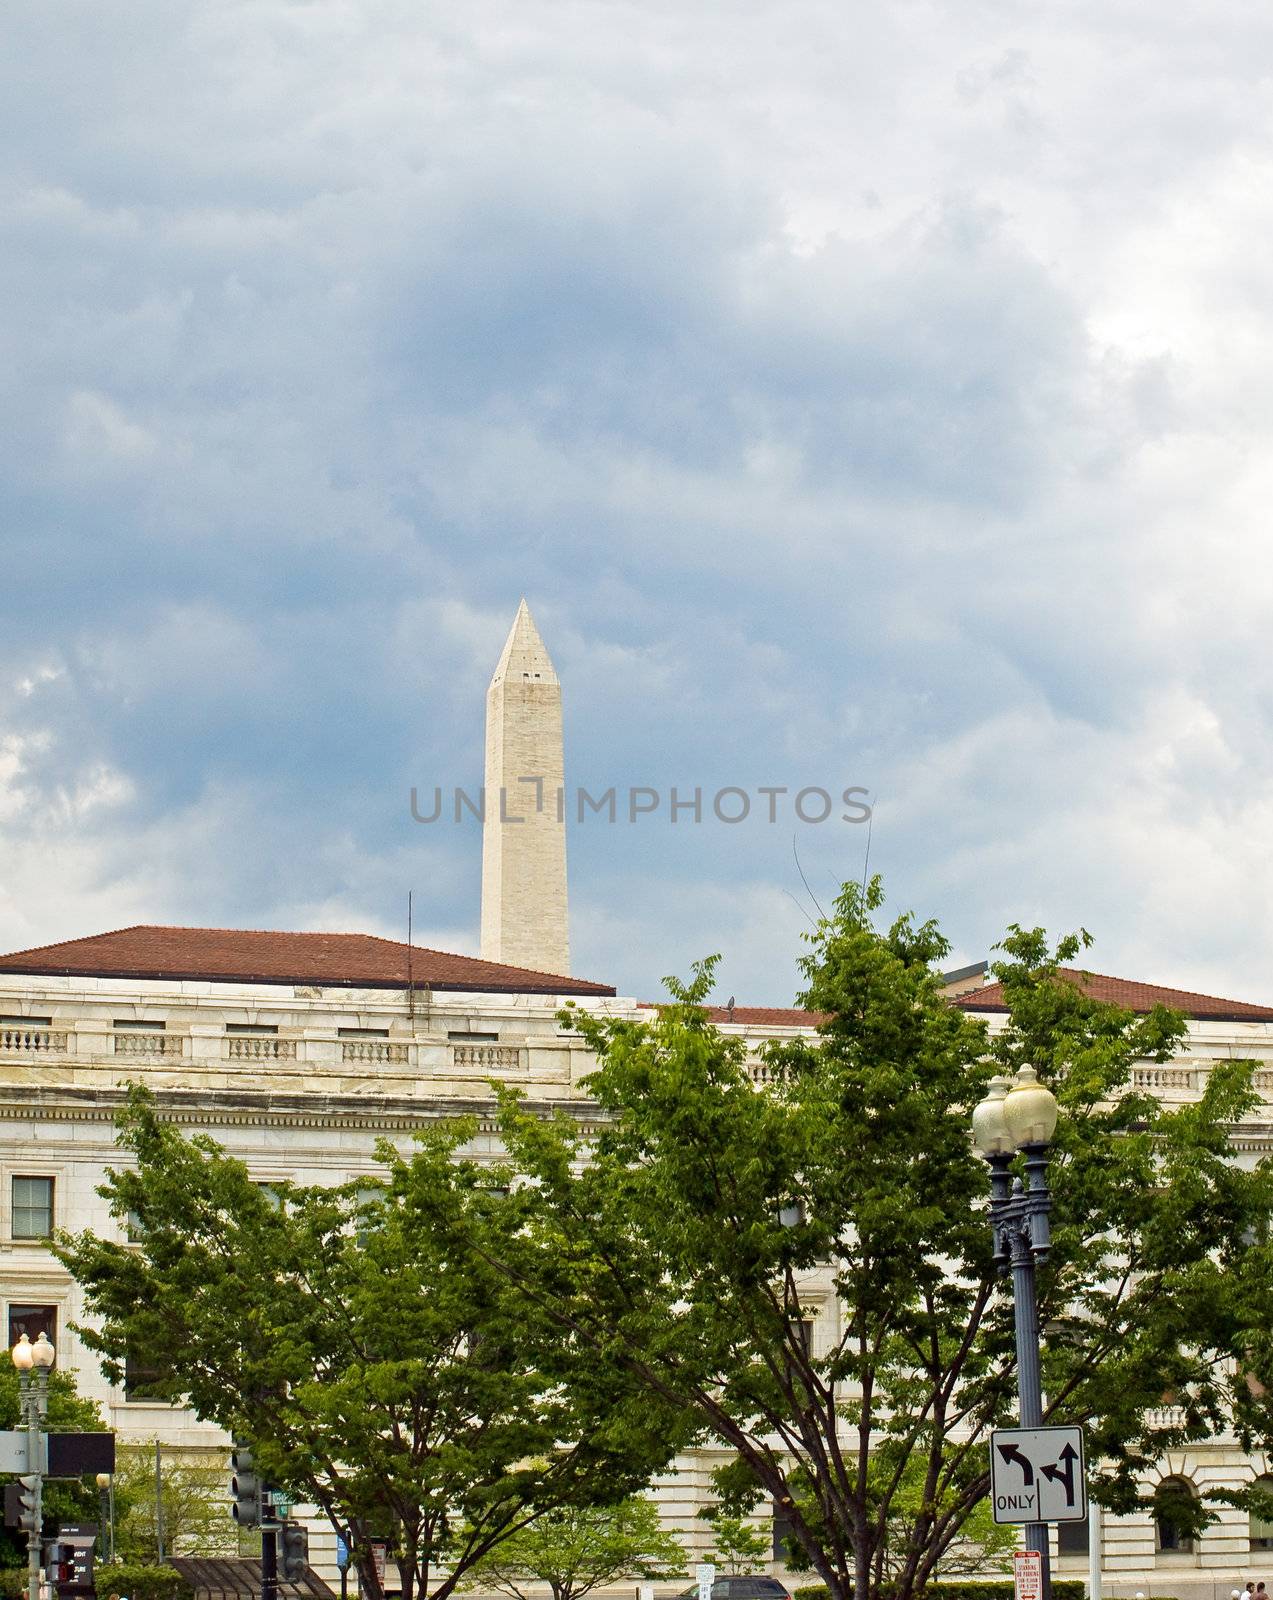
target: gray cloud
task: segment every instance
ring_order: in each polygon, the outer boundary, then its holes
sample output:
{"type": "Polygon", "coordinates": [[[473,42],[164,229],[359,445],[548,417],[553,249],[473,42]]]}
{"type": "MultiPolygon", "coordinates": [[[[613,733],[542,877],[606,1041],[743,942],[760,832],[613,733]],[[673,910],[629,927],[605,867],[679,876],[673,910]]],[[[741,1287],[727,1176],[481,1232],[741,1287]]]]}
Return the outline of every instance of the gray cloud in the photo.
{"type": "MultiPolygon", "coordinates": [[[[454,18],[397,0],[268,0],[209,8],[133,1],[19,11],[0,72],[5,363],[0,363],[0,468],[12,487],[3,546],[7,624],[0,642],[0,945],[147,918],[395,927],[412,883],[439,942],[461,946],[476,930],[477,834],[410,824],[408,786],[479,779],[483,685],[519,593],[528,592],[565,680],[571,775],[592,783],[864,782],[881,796],[872,850],[899,899],[943,914],[963,955],[981,955],[1010,918],[1094,926],[1101,966],[1264,997],[1270,715],[1268,505],[1268,74],[1273,24],[1238,3],[1176,9],[1147,30],[1141,6],[860,9],[807,0],[790,8],[480,2],[454,18]]],[[[579,967],[641,994],[706,949],[726,950],[726,983],[756,1002],[790,998],[800,887],[786,833],[652,827],[577,834],[571,852],[579,967]]],[[[799,848],[819,894],[863,865],[861,830],[805,829],[799,848]]]]}

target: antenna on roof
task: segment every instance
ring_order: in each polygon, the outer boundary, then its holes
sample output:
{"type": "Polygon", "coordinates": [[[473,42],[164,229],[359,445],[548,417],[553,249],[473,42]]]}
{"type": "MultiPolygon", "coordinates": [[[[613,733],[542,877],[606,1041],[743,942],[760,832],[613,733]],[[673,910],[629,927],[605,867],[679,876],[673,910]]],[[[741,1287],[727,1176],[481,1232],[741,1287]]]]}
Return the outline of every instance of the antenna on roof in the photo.
{"type": "Polygon", "coordinates": [[[408,1014],[412,1024],[413,1033],[415,1015],[412,962],[412,927],[413,891],[408,890],[407,924],[407,982],[408,1014]]]}
{"type": "Polygon", "coordinates": [[[866,838],[862,884],[862,894],[864,900],[867,886],[871,840],[871,833],[873,821],[873,808],[867,819],[868,832],[866,838]]]}

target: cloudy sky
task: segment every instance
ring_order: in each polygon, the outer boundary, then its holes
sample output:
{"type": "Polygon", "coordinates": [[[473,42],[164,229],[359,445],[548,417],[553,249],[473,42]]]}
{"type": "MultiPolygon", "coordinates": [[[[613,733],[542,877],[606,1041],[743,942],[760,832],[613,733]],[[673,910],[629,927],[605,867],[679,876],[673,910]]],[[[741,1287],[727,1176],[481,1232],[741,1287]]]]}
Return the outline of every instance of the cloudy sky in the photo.
{"type": "MultiPolygon", "coordinates": [[[[1273,12],[1253,0],[898,3],[721,0],[293,0],[62,0],[10,8],[0,69],[0,459],[5,483],[0,651],[0,949],[146,921],[403,933],[410,887],[420,943],[476,951],[481,840],[476,827],[413,823],[409,790],[481,782],[483,690],[521,594],[527,595],[564,682],[568,776],[584,786],[866,786],[876,803],[869,854],[895,904],[940,917],[959,960],[978,960],[1012,920],[1093,930],[1095,969],[1273,1001],[1273,565],[1268,536],[1273,489],[1273,12]]],[[[753,1003],[789,1001],[812,895],[864,870],[864,826],[796,823],[784,808],[777,822],[576,826],[570,839],[574,969],[644,997],[703,952],[723,950],[722,992],[753,1003]]]]}

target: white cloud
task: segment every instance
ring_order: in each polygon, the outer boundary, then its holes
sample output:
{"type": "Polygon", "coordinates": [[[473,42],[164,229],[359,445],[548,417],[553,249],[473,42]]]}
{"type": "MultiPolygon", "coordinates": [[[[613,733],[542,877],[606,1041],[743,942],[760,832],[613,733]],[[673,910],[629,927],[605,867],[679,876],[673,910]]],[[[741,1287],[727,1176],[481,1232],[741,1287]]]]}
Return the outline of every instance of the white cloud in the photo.
{"type": "MultiPolygon", "coordinates": [[[[0,458],[10,484],[0,799],[8,941],[156,917],[391,926],[413,880],[436,938],[462,945],[476,923],[476,837],[411,827],[407,785],[479,776],[483,687],[519,594],[528,593],[566,682],[570,761],[581,782],[863,781],[881,793],[874,849],[900,899],[943,911],[962,949],[977,955],[1011,917],[1093,922],[1125,970],[1263,997],[1273,939],[1265,929],[1271,594],[1268,201],[1273,21],[1236,0],[1145,17],[1129,0],[1042,11],[997,3],[850,9],[822,0],[787,6],[481,0],[451,15],[401,0],[179,4],[109,1],[15,18],[0,76],[6,120],[0,458]]],[[[789,998],[795,921],[784,910],[788,850],[765,837],[627,830],[572,855],[579,966],[639,990],[702,949],[726,948],[739,997],[789,998]]],[[[860,867],[861,837],[813,831],[806,845],[820,885],[860,867]]]]}
{"type": "Polygon", "coordinates": [[[134,462],[150,456],[155,448],[155,438],[145,427],[129,419],[125,412],[107,396],[80,389],[69,400],[65,440],[67,449],[85,466],[104,459],[114,458],[122,462],[134,462]]]}

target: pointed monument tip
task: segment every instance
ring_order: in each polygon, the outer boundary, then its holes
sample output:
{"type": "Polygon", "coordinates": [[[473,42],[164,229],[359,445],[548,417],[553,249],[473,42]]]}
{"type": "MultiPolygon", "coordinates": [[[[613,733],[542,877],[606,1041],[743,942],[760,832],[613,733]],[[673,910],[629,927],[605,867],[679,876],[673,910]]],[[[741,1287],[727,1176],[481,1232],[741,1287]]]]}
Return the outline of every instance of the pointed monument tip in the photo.
{"type": "Polygon", "coordinates": [[[492,683],[515,677],[526,681],[559,682],[552,663],[532,616],[527,600],[524,596],[520,599],[514,620],[492,678],[492,683]]]}

